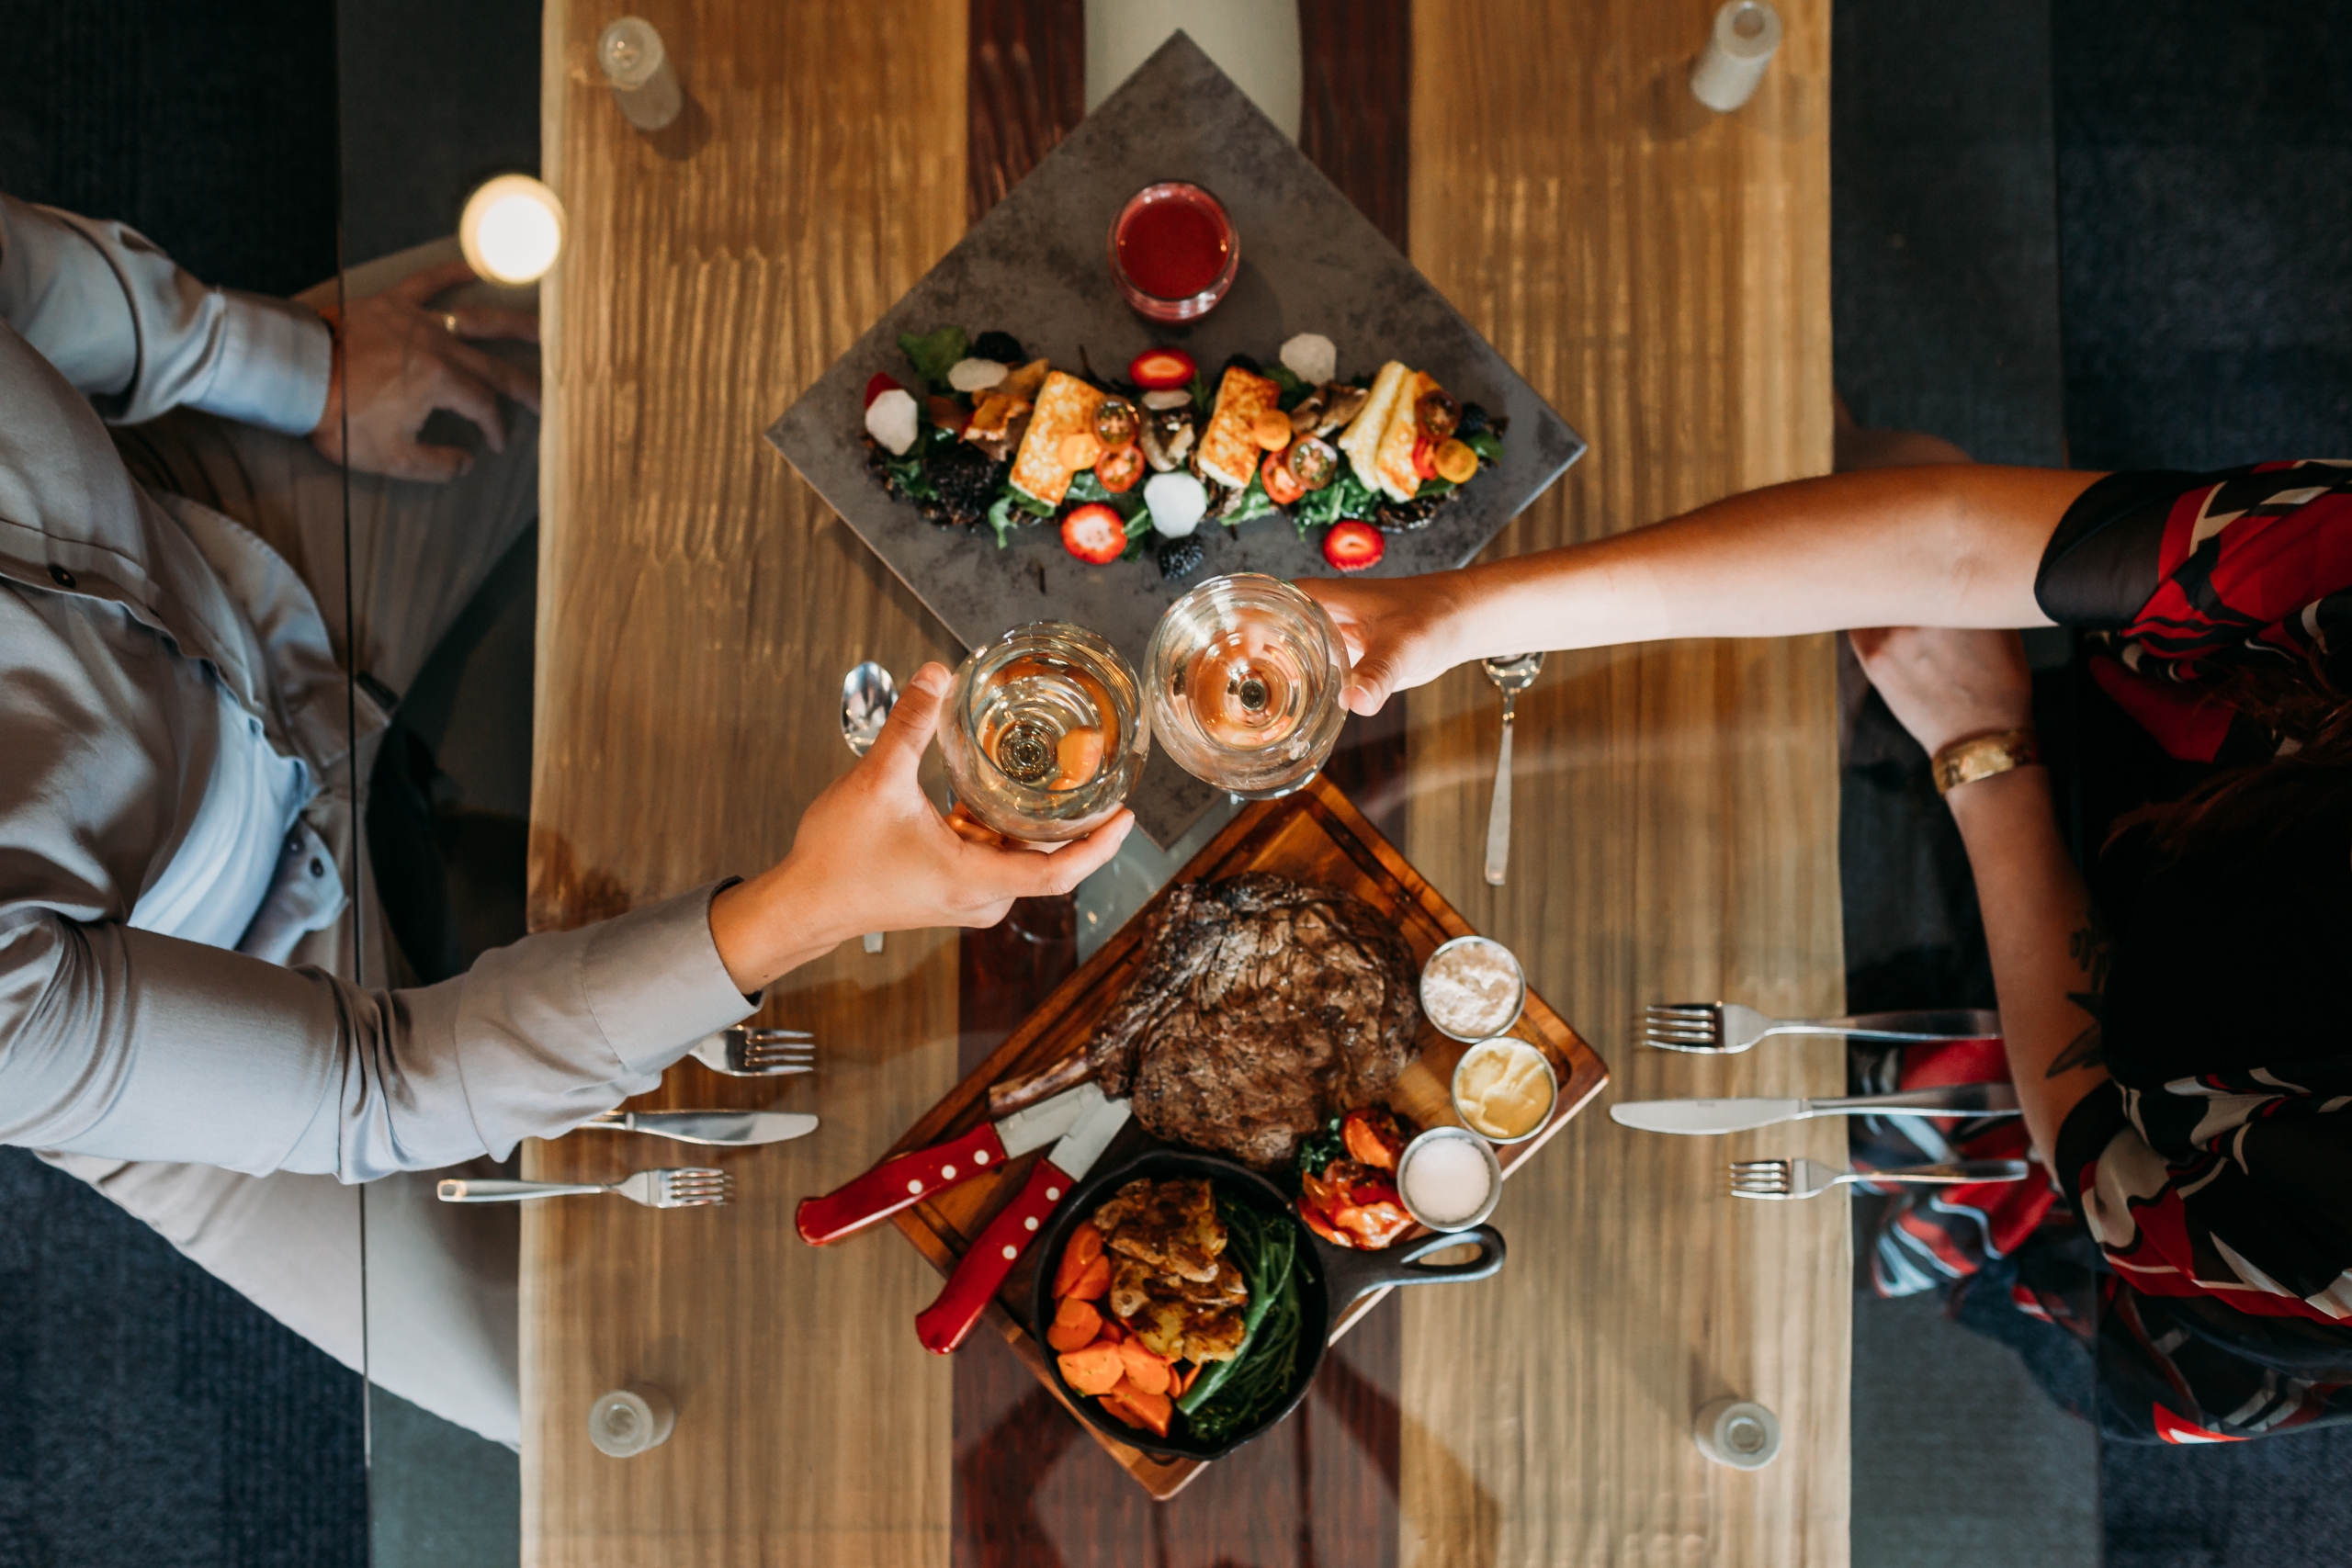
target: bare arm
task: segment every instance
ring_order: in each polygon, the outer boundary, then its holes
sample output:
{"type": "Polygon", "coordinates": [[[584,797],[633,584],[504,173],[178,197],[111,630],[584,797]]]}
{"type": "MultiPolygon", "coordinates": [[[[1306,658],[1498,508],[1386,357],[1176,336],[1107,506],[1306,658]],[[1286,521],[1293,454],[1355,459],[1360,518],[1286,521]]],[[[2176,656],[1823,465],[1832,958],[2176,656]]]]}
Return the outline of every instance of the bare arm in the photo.
{"type": "MultiPolygon", "coordinates": [[[[1945,796],[1966,845],[1988,945],[2011,1075],[2034,1143],[2045,1156],[2055,1156],[2058,1131],[2074,1106],[2109,1076],[2098,1056],[2098,996],[2105,977],[2106,958],[2085,886],[2058,833],[2046,769],[2036,764],[1957,785],[1945,796]]],[[[1905,628],[1855,632],[1854,648],[1893,714],[1929,753],[1972,736],[2031,726],[2031,678],[2015,632],[1905,628]]]]}
{"type": "Polygon", "coordinates": [[[2101,1062],[2098,996],[2105,979],[2106,954],[2085,886],[2066,852],[2055,825],[2046,769],[2031,766],[1958,786],[1948,798],[1966,844],[1988,943],[2011,1074],[2032,1139],[2046,1159],[2055,1156],[2059,1130],[2075,1105],[2109,1076],[2101,1062]]]}
{"type": "Polygon", "coordinates": [[[2100,475],[2062,470],[1952,465],[1859,472],[1792,482],[1733,496],[1666,522],[1606,539],[1420,578],[1305,583],[1339,622],[1358,667],[1348,702],[1357,712],[1376,712],[1390,692],[1422,683],[1454,664],[1491,655],[1690,637],[1772,636],[1894,625],[2003,628],[2047,625],[2032,595],[2040,557],[2068,505],[2100,475]]]}

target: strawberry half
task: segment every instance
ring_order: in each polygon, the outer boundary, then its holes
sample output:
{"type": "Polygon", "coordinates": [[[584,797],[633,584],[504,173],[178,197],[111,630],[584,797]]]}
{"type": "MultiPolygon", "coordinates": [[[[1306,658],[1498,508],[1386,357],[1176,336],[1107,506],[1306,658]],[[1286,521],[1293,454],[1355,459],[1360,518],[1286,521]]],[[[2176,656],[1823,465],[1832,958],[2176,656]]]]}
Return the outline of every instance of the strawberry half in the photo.
{"type": "Polygon", "coordinates": [[[1198,370],[1193,357],[1182,350],[1169,347],[1158,347],[1147,350],[1136,356],[1128,368],[1129,379],[1144,390],[1170,389],[1184,387],[1190,383],[1198,370]]]}
{"type": "Polygon", "coordinates": [[[899,382],[887,373],[876,373],[869,380],[865,387],[862,407],[870,407],[883,392],[894,389],[904,389],[899,382]]]}
{"type": "Polygon", "coordinates": [[[1343,573],[1362,571],[1377,564],[1385,555],[1385,538],[1378,529],[1362,521],[1349,520],[1334,524],[1326,534],[1321,547],[1326,561],[1343,573]]]}
{"type": "Polygon", "coordinates": [[[1096,565],[1107,564],[1119,558],[1128,545],[1125,522],[1112,507],[1099,502],[1078,506],[1062,522],[1061,536],[1067,551],[1082,561],[1096,565]]]}

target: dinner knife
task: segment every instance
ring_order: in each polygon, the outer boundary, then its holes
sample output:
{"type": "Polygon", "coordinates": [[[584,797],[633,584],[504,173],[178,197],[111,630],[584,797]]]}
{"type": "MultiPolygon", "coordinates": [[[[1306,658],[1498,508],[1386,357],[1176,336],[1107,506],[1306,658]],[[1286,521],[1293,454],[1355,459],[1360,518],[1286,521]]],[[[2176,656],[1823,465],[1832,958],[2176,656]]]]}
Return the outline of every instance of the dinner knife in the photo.
{"type": "Polygon", "coordinates": [[[796,1139],[814,1131],[820,1122],[817,1116],[805,1113],[713,1111],[615,1111],[594,1117],[581,1124],[583,1128],[607,1128],[657,1135],[675,1141],[710,1145],[750,1146],[796,1139]]]}
{"type": "Polygon", "coordinates": [[[1035,1168],[1020,1193],[998,1213],[956,1265],[938,1299],[916,1317],[918,1337],[933,1353],[947,1354],[957,1348],[978,1320],[1026,1247],[1065,1197],[1089,1171],[1128,1120],[1132,1110],[1126,1099],[1108,1100],[1091,1083],[1070,1092],[1087,1098],[1088,1104],[1070,1129],[1035,1168]]]}
{"type": "Polygon", "coordinates": [[[1727,1134],[1820,1116],[1903,1112],[1948,1115],[2013,1115],[2020,1112],[2015,1089],[2007,1083],[1951,1085],[1877,1096],[1813,1099],[1701,1099],[1622,1102],[1610,1107],[1611,1119],[1623,1125],[1653,1132],[1681,1134],[1727,1134]]]}
{"type": "Polygon", "coordinates": [[[1104,1102],[1100,1089],[1087,1083],[993,1122],[985,1122],[960,1136],[884,1162],[832,1192],[804,1200],[797,1208],[796,1225],[802,1239],[813,1247],[826,1245],[850,1235],[939,1191],[1024,1153],[1048,1145],[1068,1133],[1088,1108],[1104,1102]]]}

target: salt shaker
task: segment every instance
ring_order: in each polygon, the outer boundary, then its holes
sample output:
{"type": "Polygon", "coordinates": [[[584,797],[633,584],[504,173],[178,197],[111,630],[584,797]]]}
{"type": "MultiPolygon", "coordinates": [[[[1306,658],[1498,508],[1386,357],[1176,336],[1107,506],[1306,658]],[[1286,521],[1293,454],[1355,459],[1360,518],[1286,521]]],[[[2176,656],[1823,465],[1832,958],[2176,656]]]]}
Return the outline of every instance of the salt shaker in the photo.
{"type": "Polygon", "coordinates": [[[1720,112],[1729,112],[1744,105],[1755,91],[1781,38],[1782,27],[1777,12],[1769,0],[1727,0],[1716,13],[1706,47],[1693,65],[1690,77],[1690,90],[1702,104],[1720,112]]]}
{"type": "Polygon", "coordinates": [[[640,1454],[666,1441],[675,1427],[675,1410],[668,1395],[660,1389],[640,1385],[607,1393],[594,1401],[588,1416],[590,1439],[600,1451],[613,1458],[627,1458],[640,1454]]]}
{"type": "Polygon", "coordinates": [[[1754,1402],[1724,1397],[1711,1404],[1697,1413],[1692,1435],[1702,1455],[1717,1463],[1741,1470],[1758,1470],[1771,1462],[1780,1450],[1781,1429],[1774,1413],[1754,1402]]]}
{"type": "Polygon", "coordinates": [[[660,130],[674,121],[684,107],[681,88],[660,34],[650,24],[637,17],[624,17],[608,25],[599,37],[596,54],[624,116],[640,130],[660,130]]]}

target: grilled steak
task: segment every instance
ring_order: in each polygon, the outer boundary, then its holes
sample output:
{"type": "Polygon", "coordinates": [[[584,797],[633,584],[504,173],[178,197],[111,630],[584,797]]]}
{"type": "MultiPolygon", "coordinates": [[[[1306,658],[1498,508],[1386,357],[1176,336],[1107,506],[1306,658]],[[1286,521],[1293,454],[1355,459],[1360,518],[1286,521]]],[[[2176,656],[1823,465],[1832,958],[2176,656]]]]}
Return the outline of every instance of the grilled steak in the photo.
{"type": "Polygon", "coordinates": [[[1145,964],[1088,1049],[1097,1080],[1108,1095],[1130,1094],[1137,1122],[1159,1138],[1227,1154],[1264,1171],[1290,1163],[1300,1139],[1322,1127],[1331,1115],[1374,1100],[1393,1084],[1412,1055],[1419,1019],[1410,952],[1391,924],[1358,898],[1256,873],[1216,884],[1179,886],[1153,920],[1145,964]]]}

